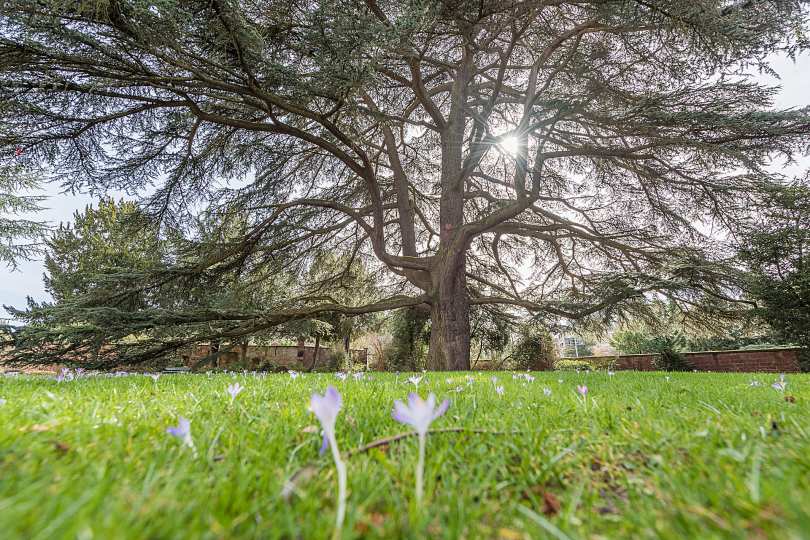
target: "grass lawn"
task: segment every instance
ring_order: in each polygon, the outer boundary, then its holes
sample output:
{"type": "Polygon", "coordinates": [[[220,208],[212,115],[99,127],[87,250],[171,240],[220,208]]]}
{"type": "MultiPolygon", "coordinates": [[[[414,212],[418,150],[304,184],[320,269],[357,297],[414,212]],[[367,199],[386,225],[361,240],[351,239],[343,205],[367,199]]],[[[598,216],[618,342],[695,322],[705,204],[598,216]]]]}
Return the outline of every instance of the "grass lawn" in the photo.
{"type": "MultiPolygon", "coordinates": [[[[471,431],[435,433],[428,438],[424,503],[420,509],[413,503],[417,440],[411,437],[348,457],[348,508],[342,538],[761,538],[810,538],[810,375],[790,375],[784,394],[772,388],[773,375],[682,373],[596,373],[550,372],[534,374],[535,380],[514,379],[512,373],[473,373],[469,385],[464,374],[427,373],[418,391],[452,399],[448,412],[432,424],[434,429],[460,427],[471,431]],[[590,388],[585,402],[575,392],[579,383],[590,388]],[[500,397],[490,379],[495,374],[505,391],[500,397]],[[750,387],[753,378],[763,386],[750,387]]],[[[404,399],[413,388],[404,375],[372,374],[370,380],[339,380],[331,374],[307,375],[294,380],[288,375],[179,375],[151,379],[142,375],[86,377],[61,383],[43,376],[0,377],[0,499],[0,538],[11,539],[326,538],[332,536],[337,476],[329,453],[319,458],[320,429],[308,408],[310,394],[332,384],[343,394],[343,408],[337,420],[337,441],[343,452],[409,429],[391,419],[393,399],[404,399]],[[165,431],[181,415],[190,419],[197,455],[165,431]],[[225,387],[238,380],[245,388],[232,404],[225,387]],[[295,494],[285,500],[280,493],[297,470],[295,494]]]]}

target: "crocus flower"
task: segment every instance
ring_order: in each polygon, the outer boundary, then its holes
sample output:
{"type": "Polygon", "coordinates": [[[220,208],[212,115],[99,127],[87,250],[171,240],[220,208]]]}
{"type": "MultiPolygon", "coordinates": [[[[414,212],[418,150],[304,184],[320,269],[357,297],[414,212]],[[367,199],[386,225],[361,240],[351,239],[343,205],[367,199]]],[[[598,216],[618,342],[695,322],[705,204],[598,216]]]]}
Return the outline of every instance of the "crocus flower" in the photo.
{"type": "Polygon", "coordinates": [[[496,376],[492,376],[491,379],[490,379],[493,384],[493,385],[497,385],[498,379],[498,377],[496,376]]]}
{"type": "Polygon", "coordinates": [[[335,375],[339,380],[344,381],[346,380],[348,376],[347,373],[341,372],[337,372],[335,375]]]}
{"type": "Polygon", "coordinates": [[[543,390],[544,395],[547,396],[551,396],[552,392],[550,388],[544,387],[543,390]]]}
{"type": "Polygon", "coordinates": [[[463,387],[459,385],[460,386],[456,386],[455,391],[457,393],[459,393],[463,391],[464,389],[463,387]]]}
{"type": "Polygon", "coordinates": [[[146,375],[151,378],[152,378],[153,381],[157,382],[160,376],[160,374],[154,373],[147,373],[146,375]]]}
{"type": "Polygon", "coordinates": [[[338,504],[334,537],[339,539],[342,529],[346,507],[347,475],[346,467],[340,455],[337,444],[335,433],[335,426],[337,417],[342,405],[342,399],[340,394],[334,386],[329,386],[324,394],[313,393],[310,402],[310,409],[316,416],[320,422],[323,429],[323,444],[320,452],[325,452],[327,446],[331,449],[337,472],[338,482],[338,504]]]}
{"type": "Polygon", "coordinates": [[[7,401],[6,399],[0,398],[0,406],[4,405],[7,401]]]}
{"type": "Polygon", "coordinates": [[[289,372],[288,372],[291,378],[292,379],[294,380],[300,376],[300,374],[294,370],[289,370],[289,372]]]}
{"type": "Polygon", "coordinates": [[[412,376],[407,379],[408,383],[414,384],[418,391],[418,386],[421,381],[422,381],[423,377],[424,376],[412,376]]]}
{"type": "Polygon", "coordinates": [[[786,387],[786,382],[782,380],[774,382],[771,386],[776,390],[782,392],[784,392],[786,387]]]}
{"type": "Polygon", "coordinates": [[[232,384],[227,386],[226,391],[231,397],[231,402],[232,404],[238,394],[242,392],[244,388],[239,382],[232,384]]]}
{"type": "Polygon", "coordinates": [[[500,396],[502,396],[504,393],[504,387],[502,386],[496,386],[495,389],[496,393],[500,396]]]}
{"type": "Polygon", "coordinates": [[[757,380],[751,380],[749,386],[752,387],[757,387],[761,386],[761,382],[757,380]]]}
{"type": "Polygon", "coordinates": [[[72,381],[75,377],[69,368],[62,368],[56,378],[56,382],[72,381]]]}
{"type": "Polygon", "coordinates": [[[352,374],[354,375],[353,376],[355,380],[355,381],[359,381],[363,379],[364,377],[364,373],[362,372],[356,372],[352,374]]]}
{"type": "Polygon", "coordinates": [[[436,407],[436,398],[434,394],[429,394],[428,399],[424,400],[415,393],[410,393],[408,397],[408,406],[399,400],[395,401],[394,407],[392,415],[395,420],[413,427],[419,435],[426,435],[430,424],[436,419],[444,414],[449,406],[449,400],[446,400],[436,407]]]}
{"type": "Polygon", "coordinates": [[[583,385],[578,385],[577,388],[577,392],[584,397],[586,397],[588,393],[588,389],[587,386],[583,385]]]}
{"type": "Polygon", "coordinates": [[[525,374],[524,377],[527,382],[533,382],[535,379],[535,377],[531,375],[527,374],[525,374]]]}
{"type": "Polygon", "coordinates": [[[608,370],[607,374],[611,377],[615,375],[615,372],[610,370],[608,370]]]}
{"type": "Polygon", "coordinates": [[[191,449],[196,457],[196,448],[194,444],[190,429],[190,421],[182,416],[178,416],[178,426],[166,428],[167,433],[181,440],[183,444],[191,449]]]}
{"type": "Polygon", "coordinates": [[[417,504],[421,504],[423,491],[423,483],[426,437],[430,424],[445,413],[449,406],[449,400],[444,400],[437,408],[435,395],[430,393],[426,401],[413,392],[408,397],[408,406],[399,400],[395,400],[392,416],[397,421],[412,426],[417,432],[419,443],[419,457],[416,472],[416,498],[417,504]]]}

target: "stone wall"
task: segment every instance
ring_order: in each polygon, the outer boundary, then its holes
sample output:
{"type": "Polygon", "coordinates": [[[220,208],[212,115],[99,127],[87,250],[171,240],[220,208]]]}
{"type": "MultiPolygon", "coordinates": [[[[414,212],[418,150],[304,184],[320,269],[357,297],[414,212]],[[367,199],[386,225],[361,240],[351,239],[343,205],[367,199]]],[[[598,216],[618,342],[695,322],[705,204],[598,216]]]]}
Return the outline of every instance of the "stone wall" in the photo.
{"type": "MultiPolygon", "coordinates": [[[[773,348],[772,349],[746,350],[714,351],[690,352],[682,353],[690,367],[699,371],[732,372],[764,372],[785,373],[801,371],[798,359],[801,348],[773,348]]],[[[617,370],[653,371],[658,354],[635,354],[633,355],[618,355],[614,357],[583,357],[578,360],[593,361],[598,364],[606,364],[612,360],[611,368],[617,370]]]]}
{"type": "MultiPolygon", "coordinates": [[[[313,360],[315,356],[315,347],[302,345],[292,346],[264,346],[242,345],[220,353],[215,363],[216,367],[227,369],[235,367],[242,369],[278,369],[309,370],[313,365],[313,360]]],[[[196,345],[181,355],[183,365],[191,367],[211,353],[210,345],[196,345]]],[[[327,347],[319,347],[317,360],[314,364],[315,369],[327,367],[334,367],[336,354],[334,349],[327,347]]],[[[351,353],[354,362],[365,363],[368,353],[368,349],[353,349],[351,353]]],[[[223,346],[222,351],[227,347],[223,346]]]]}

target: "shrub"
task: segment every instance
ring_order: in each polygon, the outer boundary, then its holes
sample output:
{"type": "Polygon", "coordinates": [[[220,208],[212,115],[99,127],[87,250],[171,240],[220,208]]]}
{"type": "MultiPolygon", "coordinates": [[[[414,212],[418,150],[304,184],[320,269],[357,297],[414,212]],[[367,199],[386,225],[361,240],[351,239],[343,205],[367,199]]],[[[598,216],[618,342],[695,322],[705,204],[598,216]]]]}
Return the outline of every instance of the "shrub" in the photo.
{"type": "Polygon", "coordinates": [[[426,364],[430,334],[430,315],[427,311],[411,308],[396,311],[390,320],[392,340],[384,352],[385,360],[385,370],[390,371],[417,371],[423,368],[426,364]]]}
{"type": "Polygon", "coordinates": [[[679,334],[654,337],[649,342],[649,347],[652,352],[659,353],[653,364],[656,369],[667,371],[690,371],[692,367],[680,351],[684,344],[685,340],[683,336],[679,334]]]}
{"type": "Polygon", "coordinates": [[[587,360],[593,370],[610,370],[615,366],[616,362],[616,357],[612,356],[600,356],[598,357],[589,357],[587,360]]]}
{"type": "Polygon", "coordinates": [[[591,370],[592,366],[590,362],[586,360],[578,359],[562,359],[554,362],[554,369],[562,371],[573,371],[577,369],[582,370],[591,370]]]}
{"type": "Polygon", "coordinates": [[[512,351],[511,357],[515,368],[522,370],[528,369],[538,371],[552,368],[557,358],[556,346],[551,335],[545,327],[533,320],[520,326],[518,337],[512,351]]]}

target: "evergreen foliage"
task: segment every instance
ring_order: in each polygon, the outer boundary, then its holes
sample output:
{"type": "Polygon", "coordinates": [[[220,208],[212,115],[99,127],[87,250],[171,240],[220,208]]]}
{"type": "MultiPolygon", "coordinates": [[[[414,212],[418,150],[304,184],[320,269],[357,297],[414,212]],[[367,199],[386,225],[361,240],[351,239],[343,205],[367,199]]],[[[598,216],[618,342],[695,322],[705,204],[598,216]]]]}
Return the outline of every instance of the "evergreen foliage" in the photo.
{"type": "MultiPolygon", "coordinates": [[[[708,297],[719,312],[739,296],[729,251],[704,233],[708,224],[731,230],[765,185],[779,179],[765,168],[773,154],[791,156],[804,147],[810,127],[808,108],[782,111],[772,108],[774,91],[740,74],[749,69],[768,70],[768,55],[806,48],[807,13],[798,0],[499,1],[301,0],[82,0],[5,0],[0,11],[0,100],[8,106],[0,124],[0,155],[22,147],[22,164],[47,166],[53,181],[94,191],[151,189],[143,209],[162,229],[191,229],[201,208],[237,225],[215,242],[196,242],[166,270],[144,273],[131,295],[166,287],[196,295],[224,279],[261,289],[269,276],[285,275],[298,285],[319,252],[333,250],[362,257],[385,281],[373,298],[328,299],[303,286],[251,307],[183,303],[124,312],[88,301],[60,314],[31,311],[27,317],[88,329],[72,336],[39,334],[40,343],[68,340],[76,348],[116,344],[132,334],[155,339],[164,326],[212,339],[243,339],[289,322],[334,314],[351,316],[412,307],[431,312],[430,369],[469,369],[472,308],[524,310],[544,320],[611,318],[640,306],[648,294],[666,295],[685,306],[708,297]]],[[[130,362],[167,352],[157,341],[153,347],[117,356],[130,362]]]]}
{"type": "Polygon", "coordinates": [[[741,259],[747,266],[750,272],[748,292],[757,303],[757,314],[773,328],[780,341],[803,346],[805,350],[801,357],[802,368],[810,371],[810,172],[806,178],[787,187],[774,186],[767,199],[765,207],[747,235],[739,253],[741,259]]]}
{"type": "Polygon", "coordinates": [[[45,224],[25,218],[21,218],[19,214],[28,214],[39,211],[42,197],[29,194],[40,186],[30,174],[25,173],[20,166],[13,164],[4,164],[0,160],[0,265],[16,268],[17,263],[21,260],[30,260],[41,252],[41,237],[45,230],[45,224]]]}

